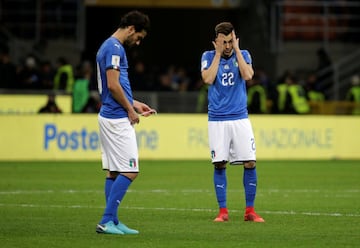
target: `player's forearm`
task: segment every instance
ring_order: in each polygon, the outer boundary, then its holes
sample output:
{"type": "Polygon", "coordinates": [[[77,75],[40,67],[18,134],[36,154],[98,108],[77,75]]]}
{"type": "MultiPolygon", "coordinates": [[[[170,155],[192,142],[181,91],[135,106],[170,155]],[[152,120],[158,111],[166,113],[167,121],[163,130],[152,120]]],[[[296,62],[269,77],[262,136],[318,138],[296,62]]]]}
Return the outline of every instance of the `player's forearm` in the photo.
{"type": "Polygon", "coordinates": [[[118,84],[114,84],[114,87],[109,87],[109,91],[110,91],[113,97],[121,106],[128,111],[133,107],[126,97],[124,92],[120,84],[116,83],[118,84]]]}
{"type": "Polygon", "coordinates": [[[252,79],[253,75],[254,75],[254,71],[251,65],[247,64],[242,55],[240,50],[238,51],[236,51],[236,55],[238,63],[240,73],[242,77],[245,81],[252,79]]]}
{"type": "Polygon", "coordinates": [[[209,67],[209,69],[202,71],[201,76],[202,74],[202,79],[205,84],[213,84],[214,80],[215,82],[216,73],[214,73],[209,67]]]}
{"type": "Polygon", "coordinates": [[[213,60],[209,68],[208,69],[201,72],[201,75],[204,83],[209,84],[213,84],[216,78],[219,66],[220,60],[220,56],[218,56],[216,55],[213,60]]]}
{"type": "Polygon", "coordinates": [[[140,111],[145,104],[136,100],[134,100],[133,102],[133,106],[138,112],[142,112],[140,111]]]}

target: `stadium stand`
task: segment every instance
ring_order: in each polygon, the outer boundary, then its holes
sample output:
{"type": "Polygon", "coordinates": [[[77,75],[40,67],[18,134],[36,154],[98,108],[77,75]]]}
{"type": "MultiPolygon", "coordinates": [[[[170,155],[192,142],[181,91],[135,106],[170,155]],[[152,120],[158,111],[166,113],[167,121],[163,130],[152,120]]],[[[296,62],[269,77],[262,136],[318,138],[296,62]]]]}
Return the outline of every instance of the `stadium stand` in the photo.
{"type": "MultiPolygon", "coordinates": [[[[310,103],[311,114],[350,114],[351,103],[345,102],[345,95],[351,84],[350,77],[360,70],[360,50],[358,46],[360,30],[358,13],[360,9],[359,1],[308,1],[304,0],[294,1],[250,1],[245,6],[229,8],[232,13],[245,13],[244,9],[253,10],[255,5],[261,6],[264,12],[258,13],[251,12],[253,16],[247,16],[252,23],[245,32],[256,33],[258,36],[248,35],[247,44],[255,44],[251,48],[254,53],[255,61],[269,74],[272,85],[268,86],[269,90],[276,87],[277,79],[287,70],[292,70],[301,78],[305,79],[308,74],[317,68],[316,54],[319,48],[323,48],[331,56],[332,63],[328,66],[317,71],[318,84],[324,88],[325,101],[321,103],[310,103]],[[256,43],[251,41],[259,40],[259,32],[269,46],[264,46],[264,42],[256,43]],[[266,25],[264,29],[259,26],[266,25]]],[[[45,0],[32,2],[20,0],[1,0],[0,8],[7,11],[0,11],[0,36],[1,48],[7,47],[6,51],[10,51],[10,60],[19,67],[28,55],[33,55],[39,60],[40,64],[47,63],[51,66],[60,55],[67,57],[74,68],[83,62],[82,56],[86,46],[84,30],[88,19],[93,17],[84,15],[88,7],[81,1],[66,0],[62,1],[45,0]]],[[[198,64],[191,64],[192,68],[179,64],[178,68],[186,68],[190,82],[186,91],[157,91],[158,81],[163,72],[158,65],[146,66],[146,71],[151,75],[142,75],[148,80],[146,89],[139,89],[136,93],[140,99],[144,99],[155,107],[161,112],[180,112],[189,113],[198,112],[197,107],[201,84],[198,73],[193,72],[198,70],[198,64]]],[[[10,88],[11,94],[48,94],[49,86],[48,88],[36,92],[28,90],[25,92],[10,88]]],[[[91,94],[96,94],[96,86],[93,82],[90,86],[91,94]]],[[[269,109],[273,106],[274,99],[269,97],[267,104],[269,109]]],[[[194,15],[203,15],[202,9],[197,10],[193,9],[194,15]]],[[[2,87],[0,94],[9,94],[9,89],[2,87]]],[[[176,6],[172,6],[168,11],[176,13],[176,6]]],[[[158,7],[147,6],[149,13],[158,7]]],[[[60,96],[67,93],[59,91],[60,96]]],[[[167,68],[172,64],[161,66],[167,68]]],[[[179,38],[173,42],[180,42],[179,38]]],[[[8,85],[5,81],[1,85],[8,85]]]]}

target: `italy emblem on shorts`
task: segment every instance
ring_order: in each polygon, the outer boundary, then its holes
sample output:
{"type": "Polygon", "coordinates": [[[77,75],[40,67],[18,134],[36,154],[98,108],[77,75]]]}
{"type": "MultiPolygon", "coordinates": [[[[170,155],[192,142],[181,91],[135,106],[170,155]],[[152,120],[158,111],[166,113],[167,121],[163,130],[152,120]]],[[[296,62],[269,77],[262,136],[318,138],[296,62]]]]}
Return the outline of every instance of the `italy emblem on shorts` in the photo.
{"type": "Polygon", "coordinates": [[[133,158],[134,159],[130,159],[129,164],[131,168],[136,168],[137,167],[136,160],[133,158]]]}

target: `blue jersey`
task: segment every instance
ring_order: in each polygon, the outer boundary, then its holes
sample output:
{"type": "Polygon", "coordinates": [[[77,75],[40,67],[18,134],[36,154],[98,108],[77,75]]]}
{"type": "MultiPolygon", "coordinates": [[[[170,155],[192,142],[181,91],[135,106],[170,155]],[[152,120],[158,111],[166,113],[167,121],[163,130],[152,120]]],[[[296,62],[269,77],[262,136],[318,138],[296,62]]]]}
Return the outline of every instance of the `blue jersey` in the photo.
{"type": "MultiPolygon", "coordinates": [[[[229,58],[225,58],[221,57],[217,74],[213,84],[208,87],[208,121],[219,121],[243,119],[248,117],[247,102],[247,93],[245,80],[241,77],[235,53],[233,52],[229,58]]],[[[201,70],[208,69],[212,62],[215,55],[215,50],[210,51],[206,51],[202,54],[201,63],[201,70]]],[[[247,50],[240,50],[247,64],[251,64],[252,62],[250,54],[247,50]]]]}
{"type": "Polygon", "coordinates": [[[106,118],[114,119],[128,117],[127,111],[123,107],[123,106],[114,99],[112,95],[107,86],[106,70],[111,69],[120,70],[119,83],[123,89],[126,96],[130,103],[133,104],[133,98],[130,84],[128,76],[128,63],[126,53],[124,47],[115,37],[111,37],[104,41],[104,42],[99,49],[96,56],[98,88],[100,95],[102,106],[101,104],[100,115],[106,118]]]}

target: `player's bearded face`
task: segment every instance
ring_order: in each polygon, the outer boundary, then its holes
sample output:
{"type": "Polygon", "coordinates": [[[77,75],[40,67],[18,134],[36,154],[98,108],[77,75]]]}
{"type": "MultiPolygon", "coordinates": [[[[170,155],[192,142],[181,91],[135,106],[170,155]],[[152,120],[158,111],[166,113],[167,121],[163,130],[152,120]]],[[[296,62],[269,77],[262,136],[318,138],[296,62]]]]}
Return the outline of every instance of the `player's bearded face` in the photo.
{"type": "Polygon", "coordinates": [[[224,37],[224,46],[223,55],[224,57],[228,57],[232,54],[233,46],[232,41],[233,43],[231,34],[230,34],[224,37]]]}
{"type": "Polygon", "coordinates": [[[127,40],[125,41],[125,45],[129,46],[127,47],[132,47],[140,45],[141,41],[145,38],[146,34],[146,32],[144,31],[140,31],[142,32],[138,32],[131,34],[133,35],[128,36],[127,40]]]}

